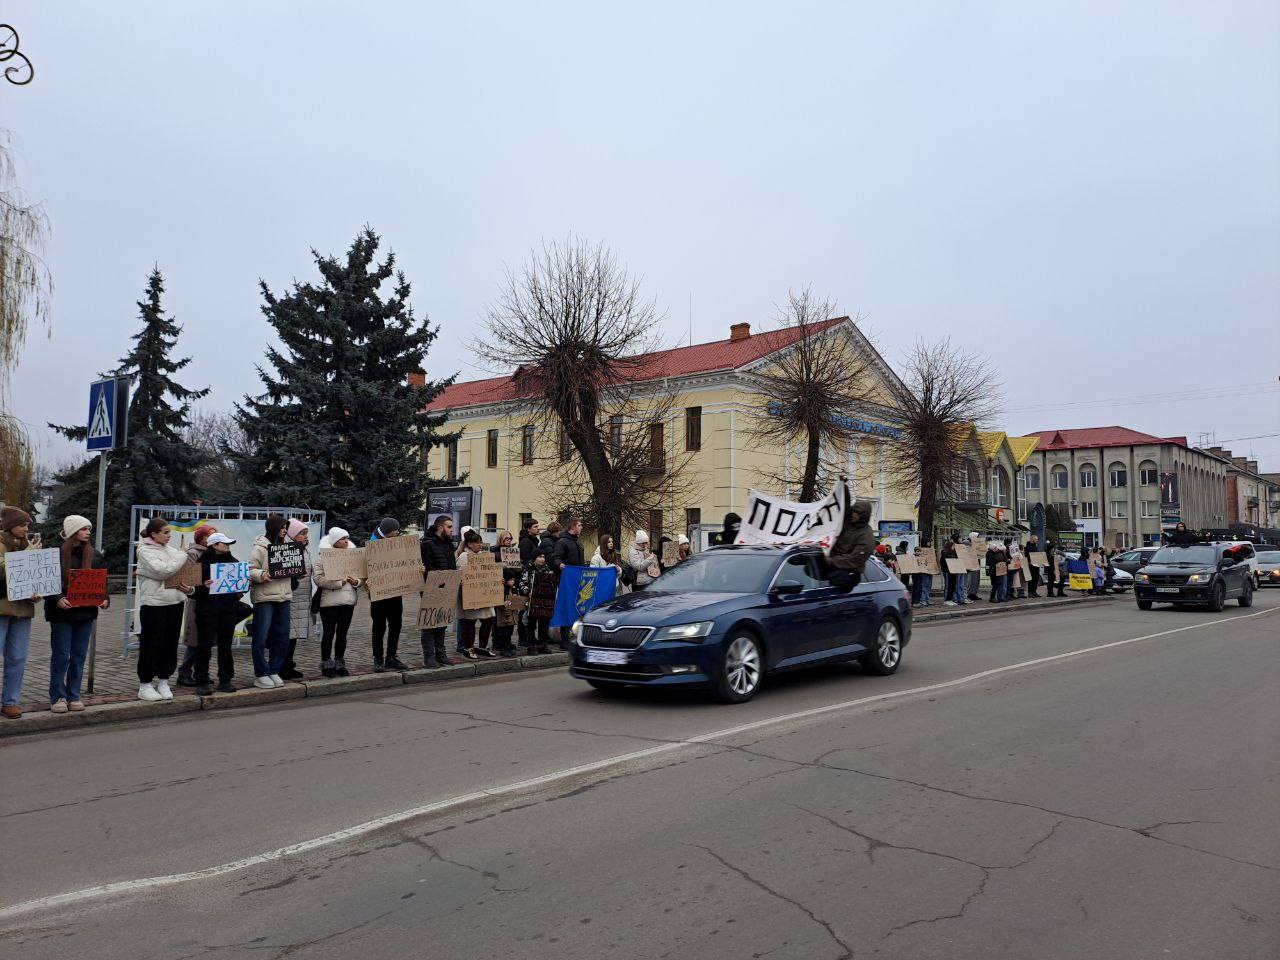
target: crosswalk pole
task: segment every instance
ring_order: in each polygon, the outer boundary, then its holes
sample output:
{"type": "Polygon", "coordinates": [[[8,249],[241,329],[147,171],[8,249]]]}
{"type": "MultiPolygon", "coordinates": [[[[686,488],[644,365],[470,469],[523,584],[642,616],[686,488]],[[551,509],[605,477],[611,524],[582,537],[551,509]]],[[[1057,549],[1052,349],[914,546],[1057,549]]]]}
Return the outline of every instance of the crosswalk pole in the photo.
{"type": "MultiPolygon", "coordinates": [[[[95,549],[100,554],[102,548],[106,478],[107,472],[107,464],[106,451],[100,452],[96,521],[94,529],[95,549]]],[[[94,618],[88,653],[87,680],[87,692],[93,695],[95,687],[96,659],[96,634],[97,618],[94,618]]]]}

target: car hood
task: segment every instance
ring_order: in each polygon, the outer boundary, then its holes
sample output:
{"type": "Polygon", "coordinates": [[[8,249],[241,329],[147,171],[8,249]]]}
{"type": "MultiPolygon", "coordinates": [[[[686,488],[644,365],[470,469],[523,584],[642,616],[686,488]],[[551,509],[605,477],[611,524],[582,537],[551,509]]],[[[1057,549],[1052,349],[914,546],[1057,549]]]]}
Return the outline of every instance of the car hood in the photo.
{"type": "Polygon", "coordinates": [[[732,592],[674,592],[647,589],[626,594],[594,609],[583,618],[583,623],[602,624],[615,620],[613,627],[632,625],[660,626],[714,619],[719,616],[750,605],[761,598],[759,594],[732,592]]]}
{"type": "Polygon", "coordinates": [[[1204,564],[1184,565],[1148,564],[1140,569],[1141,573],[1149,575],[1157,574],[1162,575],[1173,575],[1212,572],[1216,572],[1216,566],[1204,564]]]}

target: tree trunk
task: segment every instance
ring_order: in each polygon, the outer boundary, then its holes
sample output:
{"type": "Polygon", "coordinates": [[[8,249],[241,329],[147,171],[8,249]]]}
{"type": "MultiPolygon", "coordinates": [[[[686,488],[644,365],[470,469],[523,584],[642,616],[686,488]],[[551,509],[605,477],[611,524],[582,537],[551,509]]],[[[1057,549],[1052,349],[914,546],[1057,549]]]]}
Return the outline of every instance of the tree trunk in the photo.
{"type": "Polygon", "coordinates": [[[816,490],[820,451],[821,433],[817,427],[810,426],[808,430],[806,462],[801,487],[800,502],[812,502],[817,499],[816,490]]]}

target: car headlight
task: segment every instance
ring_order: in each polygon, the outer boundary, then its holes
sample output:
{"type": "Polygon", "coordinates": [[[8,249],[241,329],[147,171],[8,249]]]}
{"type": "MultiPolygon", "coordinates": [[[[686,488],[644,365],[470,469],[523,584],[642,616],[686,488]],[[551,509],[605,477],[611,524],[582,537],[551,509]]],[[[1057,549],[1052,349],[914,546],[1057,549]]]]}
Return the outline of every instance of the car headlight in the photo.
{"type": "Polygon", "coordinates": [[[1190,583],[1204,583],[1209,581],[1212,575],[1208,573],[1197,573],[1189,575],[1187,582],[1190,583]]]}
{"type": "Polygon", "coordinates": [[[710,634],[714,626],[714,620],[694,623],[675,625],[659,628],[652,639],[656,641],[668,641],[672,640],[683,641],[701,640],[710,634]]]}
{"type": "Polygon", "coordinates": [[[571,628],[571,633],[572,641],[581,644],[582,626],[582,622],[579,620],[574,622],[571,628]]]}
{"type": "Polygon", "coordinates": [[[1137,581],[1141,583],[1149,583],[1150,579],[1149,575],[1144,573],[1138,573],[1136,577],[1137,581]]]}

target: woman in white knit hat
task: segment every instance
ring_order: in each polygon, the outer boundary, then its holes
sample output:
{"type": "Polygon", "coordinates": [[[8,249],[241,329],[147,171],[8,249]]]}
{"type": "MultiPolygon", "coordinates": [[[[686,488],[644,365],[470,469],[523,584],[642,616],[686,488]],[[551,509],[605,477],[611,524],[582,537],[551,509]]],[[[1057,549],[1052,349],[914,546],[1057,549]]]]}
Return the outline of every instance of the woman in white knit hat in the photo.
{"type": "Polygon", "coordinates": [[[644,530],[637,530],[633,541],[627,550],[626,562],[630,570],[634,572],[634,582],[637,589],[644,587],[653,582],[659,574],[658,559],[649,549],[649,534],[644,530]]]}
{"type": "MultiPolygon", "coordinates": [[[[81,683],[90,642],[99,607],[70,605],[66,595],[70,571],[77,569],[102,569],[106,563],[89,541],[92,530],[91,522],[83,516],[72,515],[65,518],[62,525],[61,562],[62,592],[57,596],[45,598],[45,620],[50,623],[51,661],[49,698],[52,712],[80,711],[85,708],[81,698],[81,683]]],[[[105,609],[110,604],[109,597],[100,607],[105,609]]]]}
{"type": "Polygon", "coordinates": [[[329,549],[354,549],[346,529],[334,527],[320,540],[319,553],[313,569],[313,580],[320,592],[319,611],[322,624],[321,653],[322,660],[321,671],[325,677],[349,676],[345,663],[345,653],[348,632],[357,600],[357,589],[360,584],[359,579],[351,577],[335,579],[326,574],[324,564],[324,550],[329,549]]]}

